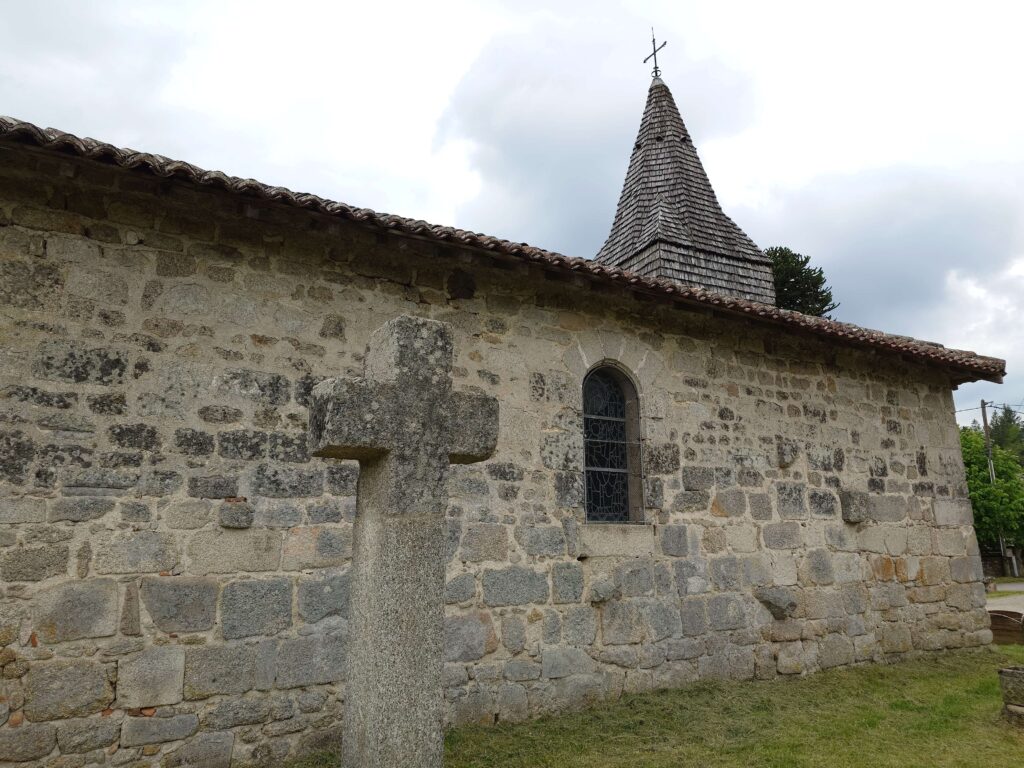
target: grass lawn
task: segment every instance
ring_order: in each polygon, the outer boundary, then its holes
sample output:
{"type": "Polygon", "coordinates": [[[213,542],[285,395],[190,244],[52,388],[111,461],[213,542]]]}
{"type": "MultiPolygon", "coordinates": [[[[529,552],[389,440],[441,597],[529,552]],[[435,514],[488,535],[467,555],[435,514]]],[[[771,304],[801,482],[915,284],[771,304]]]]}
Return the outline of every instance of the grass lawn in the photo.
{"type": "Polygon", "coordinates": [[[1024,591],[1016,590],[1010,590],[1008,591],[1000,591],[988,593],[986,596],[988,600],[996,600],[1001,598],[1019,596],[1024,595],[1024,591]]]}
{"type": "MultiPolygon", "coordinates": [[[[952,653],[892,666],[868,666],[828,671],[804,678],[763,682],[700,683],[686,689],[627,696],[617,702],[583,712],[514,725],[460,728],[447,735],[446,766],[450,768],[523,768],[530,766],[557,768],[673,768],[679,766],[763,768],[826,766],[830,768],[887,768],[974,766],[1017,768],[1024,763],[1024,733],[1002,722],[997,667],[1024,663],[1024,646],[1002,646],[996,650],[952,653]]],[[[327,755],[292,764],[291,768],[334,768],[338,761],[327,755]]]]}

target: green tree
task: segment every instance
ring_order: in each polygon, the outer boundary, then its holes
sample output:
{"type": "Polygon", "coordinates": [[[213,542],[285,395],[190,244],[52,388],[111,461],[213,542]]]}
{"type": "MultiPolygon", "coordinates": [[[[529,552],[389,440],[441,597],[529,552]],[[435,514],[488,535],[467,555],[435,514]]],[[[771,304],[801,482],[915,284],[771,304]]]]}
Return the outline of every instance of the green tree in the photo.
{"type": "Polygon", "coordinates": [[[810,267],[810,257],[797,253],[786,247],[772,247],[765,250],[765,254],[772,260],[777,307],[810,315],[827,317],[840,305],[833,301],[832,289],[828,286],[822,267],[810,267]]]}
{"type": "Polygon", "coordinates": [[[996,445],[992,446],[996,480],[994,484],[990,479],[984,437],[982,431],[971,428],[962,428],[960,433],[961,445],[966,470],[969,493],[975,516],[975,529],[980,540],[992,542],[997,541],[1000,535],[1017,542],[1024,541],[1024,481],[1021,464],[1014,454],[996,445]]]}
{"type": "Polygon", "coordinates": [[[994,414],[990,423],[990,435],[993,442],[997,445],[1013,454],[1020,460],[1024,459],[1024,425],[1018,413],[1008,406],[1004,406],[1001,410],[994,414]]]}

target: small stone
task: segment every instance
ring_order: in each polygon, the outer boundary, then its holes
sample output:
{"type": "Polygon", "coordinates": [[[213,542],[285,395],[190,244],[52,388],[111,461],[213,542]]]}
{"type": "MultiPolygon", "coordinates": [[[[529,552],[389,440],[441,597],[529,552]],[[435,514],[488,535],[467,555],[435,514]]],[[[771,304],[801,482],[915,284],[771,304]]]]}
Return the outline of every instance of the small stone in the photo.
{"type": "Polygon", "coordinates": [[[117,584],[114,580],[101,578],[75,582],[69,582],[44,590],[36,596],[34,607],[35,618],[33,626],[40,640],[48,644],[80,639],[111,636],[117,631],[118,609],[118,593],[117,584]]]}
{"type": "Polygon", "coordinates": [[[25,684],[26,701],[24,709],[26,716],[33,721],[53,720],[87,715],[99,712],[108,706],[114,699],[114,693],[102,665],[91,661],[75,660],[71,661],[54,661],[35,663],[28,673],[25,684]]]}
{"type": "Polygon", "coordinates": [[[238,480],[234,477],[215,475],[203,477],[191,477],[188,482],[188,491],[190,496],[198,498],[214,498],[218,499],[238,497],[238,480]]]}
{"type": "Polygon", "coordinates": [[[254,520],[255,511],[252,505],[246,502],[240,501],[227,501],[222,502],[218,510],[218,519],[221,526],[225,528],[242,529],[251,527],[254,520]]]}
{"type": "Polygon", "coordinates": [[[176,449],[185,455],[194,456],[208,456],[212,454],[214,449],[214,436],[209,433],[187,428],[178,428],[174,434],[174,444],[176,449]]]}
{"type": "Polygon", "coordinates": [[[762,530],[765,546],[770,549],[794,549],[800,547],[802,540],[802,531],[799,523],[795,522],[772,523],[763,526],[762,530]]]}
{"type": "Polygon", "coordinates": [[[349,575],[347,571],[332,573],[326,573],[317,577],[300,580],[297,589],[297,597],[299,617],[309,623],[315,623],[330,616],[348,617],[349,591],[349,575]]]}
{"type": "Polygon", "coordinates": [[[318,496],[323,492],[324,474],[322,470],[316,469],[312,470],[278,467],[264,464],[259,466],[254,473],[252,481],[253,493],[272,498],[284,498],[314,496],[318,496]]]}
{"type": "Polygon", "coordinates": [[[489,606],[522,605],[532,603],[546,603],[549,596],[549,587],[546,575],[527,568],[514,566],[499,570],[485,570],[482,578],[484,603],[489,606]]]}
{"type": "Polygon", "coordinates": [[[173,534],[154,531],[117,531],[98,548],[96,559],[96,569],[98,573],[107,574],[140,573],[152,573],[172,570],[178,563],[179,557],[176,539],[173,534]]]}
{"type": "Polygon", "coordinates": [[[118,660],[117,703],[119,707],[127,709],[175,704],[182,699],[185,651],[181,646],[162,646],[149,648],[139,654],[118,660]]]}
{"type": "Polygon", "coordinates": [[[183,714],[167,717],[129,717],[124,720],[121,733],[121,747],[132,747],[180,740],[192,735],[198,728],[198,716],[194,714],[183,714]]]}
{"type": "Polygon", "coordinates": [[[595,664],[589,655],[580,648],[545,648],[542,655],[542,677],[550,679],[556,679],[578,674],[589,674],[594,670],[595,664]]]}
{"type": "Polygon", "coordinates": [[[221,619],[225,639],[234,639],[257,635],[273,635],[291,625],[292,594],[290,580],[282,578],[233,582],[224,587],[221,598],[221,619]]]}
{"type": "Polygon", "coordinates": [[[70,554],[68,546],[45,546],[41,547],[21,547],[7,550],[0,557],[0,574],[5,582],[26,581],[37,582],[53,576],[66,575],[70,554]]]}
{"type": "Polygon", "coordinates": [[[233,732],[215,732],[213,733],[200,733],[178,748],[168,753],[161,762],[161,768],[230,768],[235,736],[233,732]]]}
{"type": "Polygon", "coordinates": [[[211,629],[216,619],[216,608],[219,586],[217,581],[206,578],[178,576],[174,577],[153,577],[141,579],[141,599],[155,625],[163,632],[174,633],[202,632],[211,629]]]}
{"type": "Polygon", "coordinates": [[[445,593],[445,600],[446,604],[457,604],[471,600],[476,594],[476,579],[474,574],[470,573],[462,573],[447,582],[445,593]]]}
{"type": "Polygon", "coordinates": [[[214,695],[240,695],[250,690],[255,686],[256,674],[256,658],[254,646],[231,644],[205,647],[201,646],[186,648],[184,679],[184,699],[189,700],[204,699],[214,695]]]}
{"type": "Polygon", "coordinates": [[[215,384],[216,389],[222,393],[239,396],[270,405],[284,405],[290,401],[290,383],[286,377],[278,374],[260,372],[247,369],[228,369],[221,374],[215,384]]]}
{"type": "Polygon", "coordinates": [[[476,661],[497,648],[497,641],[489,612],[480,612],[461,616],[450,616],[445,618],[444,660],[450,662],[463,662],[476,661]]]}
{"type": "Polygon", "coordinates": [[[526,553],[534,556],[557,557],[565,554],[565,538],[563,530],[560,526],[544,526],[528,527],[518,526],[515,531],[515,538],[526,553]]]}
{"type": "Polygon", "coordinates": [[[91,717],[90,718],[74,719],[61,721],[56,724],[56,731],[57,743],[62,753],[69,754],[90,752],[110,746],[120,736],[121,722],[115,718],[91,717]]]}
{"type": "Polygon", "coordinates": [[[462,541],[461,551],[463,560],[473,562],[492,561],[503,561],[507,559],[508,541],[505,525],[486,523],[468,525],[462,541]]]}
{"type": "Polygon", "coordinates": [[[344,678],[346,647],[343,638],[332,635],[295,638],[281,641],[278,651],[276,669],[276,685],[280,688],[288,688],[333,683],[344,678]]]}
{"type": "Polygon", "coordinates": [[[42,759],[51,752],[56,744],[56,731],[54,726],[50,724],[42,724],[32,723],[22,725],[17,728],[6,728],[0,729],[0,761],[22,763],[42,759]]]}
{"type": "Polygon", "coordinates": [[[808,515],[804,495],[806,486],[802,483],[780,482],[776,484],[777,508],[780,517],[785,520],[805,519],[808,515]]]}
{"type": "Polygon", "coordinates": [[[205,422],[218,424],[238,422],[243,416],[243,410],[228,406],[218,405],[202,406],[198,411],[199,417],[205,422]]]}
{"type": "Polygon", "coordinates": [[[559,562],[552,567],[552,599],[555,604],[578,603],[582,598],[584,583],[583,568],[578,562],[559,562]]]}

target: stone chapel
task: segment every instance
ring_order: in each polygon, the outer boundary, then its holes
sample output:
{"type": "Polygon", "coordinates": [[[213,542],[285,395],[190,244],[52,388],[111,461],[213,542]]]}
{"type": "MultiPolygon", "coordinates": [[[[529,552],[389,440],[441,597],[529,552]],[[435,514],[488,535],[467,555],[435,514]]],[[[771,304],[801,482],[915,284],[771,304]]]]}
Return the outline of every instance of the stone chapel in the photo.
{"type": "MultiPolygon", "coordinates": [[[[355,461],[311,457],[306,435],[311,390],[326,377],[361,375],[371,332],[402,314],[442,321],[452,328],[455,388],[498,400],[498,438],[489,460],[450,467],[440,555],[446,562],[443,688],[448,723],[512,721],[705,678],[772,678],[991,642],[951,392],[963,382],[1002,379],[1004,361],[776,308],[770,262],[721,208],[667,85],[653,80],[610,234],[595,259],[572,258],[492,237],[375,212],[0,117],[0,765],[267,765],[338,742],[349,645],[349,570],[358,473],[355,461]]],[[[373,420],[375,403],[352,400],[352,416],[373,420]]]]}

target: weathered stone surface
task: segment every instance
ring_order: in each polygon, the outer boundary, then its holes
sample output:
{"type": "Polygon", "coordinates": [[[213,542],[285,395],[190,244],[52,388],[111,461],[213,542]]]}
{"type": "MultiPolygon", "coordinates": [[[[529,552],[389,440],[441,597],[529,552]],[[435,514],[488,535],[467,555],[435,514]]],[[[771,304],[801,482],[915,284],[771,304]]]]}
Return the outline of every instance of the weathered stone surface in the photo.
{"type": "Polygon", "coordinates": [[[481,658],[489,652],[495,650],[498,644],[489,613],[479,612],[460,616],[445,617],[444,660],[450,662],[463,662],[474,661],[481,658]]]}
{"type": "Polygon", "coordinates": [[[40,592],[36,597],[33,626],[39,639],[44,643],[56,643],[79,639],[111,636],[117,631],[118,613],[118,589],[115,580],[102,578],[61,584],[40,592]]]}
{"type": "Polygon", "coordinates": [[[476,596],[476,579],[473,573],[463,573],[448,581],[445,588],[444,600],[446,604],[455,604],[467,601],[476,596]]]}
{"type": "Polygon", "coordinates": [[[121,733],[121,747],[133,747],[179,740],[192,735],[198,728],[198,716],[194,714],[181,714],[168,717],[129,717],[124,720],[121,733]]]}
{"type": "Polygon", "coordinates": [[[117,703],[121,708],[140,708],[174,704],[182,700],[185,651],[181,646],[162,646],[149,648],[139,654],[118,660],[117,703]]]}
{"type": "Polygon", "coordinates": [[[217,573],[252,572],[276,570],[281,563],[282,534],[277,531],[250,529],[244,530],[200,531],[193,535],[188,545],[188,554],[190,559],[189,570],[198,575],[217,573]]]}
{"type": "Polygon", "coordinates": [[[310,448],[328,458],[359,459],[364,476],[360,479],[356,540],[360,545],[353,554],[351,661],[348,681],[343,749],[347,763],[369,765],[439,765],[442,755],[441,689],[444,571],[443,513],[447,505],[446,477],[449,463],[466,464],[484,460],[494,452],[498,431],[498,405],[494,397],[451,391],[452,341],[450,326],[404,315],[377,329],[366,351],[363,379],[338,379],[318,384],[312,391],[310,407],[310,448]],[[361,412],[367,398],[376,402],[376,418],[368,421],[361,412]],[[398,612],[406,618],[398,626],[389,617],[398,612]],[[395,710],[410,713],[400,721],[393,719],[395,710]]]}
{"type": "Polygon", "coordinates": [[[528,568],[514,566],[498,570],[485,569],[482,578],[484,603],[489,606],[504,606],[546,602],[549,596],[549,586],[547,576],[528,568]]]}
{"type": "Polygon", "coordinates": [[[55,728],[52,724],[44,723],[29,723],[16,728],[6,728],[0,729],[0,761],[9,761],[13,763],[23,763],[41,759],[48,755],[53,749],[56,743],[56,733],[55,728]]]}
{"type": "Polygon", "coordinates": [[[715,472],[713,468],[703,467],[686,466],[682,468],[681,477],[683,486],[687,491],[706,490],[714,487],[715,481],[715,472]]]}
{"type": "Polygon", "coordinates": [[[473,562],[490,561],[503,561],[507,558],[508,550],[508,538],[507,529],[501,524],[468,524],[463,536],[461,549],[462,559],[473,562]]]}
{"type": "Polygon", "coordinates": [[[113,701],[114,694],[103,666],[97,662],[81,660],[68,661],[50,661],[33,664],[27,675],[25,683],[25,714],[31,721],[42,721],[84,716],[101,711],[113,701]]]}
{"type": "Polygon", "coordinates": [[[319,496],[323,492],[324,476],[323,471],[318,469],[300,469],[267,465],[260,465],[256,470],[252,479],[252,487],[255,494],[275,498],[284,498],[314,496],[319,496]]]}
{"type": "Polygon", "coordinates": [[[49,577],[66,574],[69,557],[69,547],[61,545],[35,547],[21,547],[5,551],[0,557],[0,574],[4,581],[41,581],[49,577]]]}
{"type": "Polygon", "coordinates": [[[50,341],[39,344],[33,368],[34,375],[40,378],[50,380],[107,385],[118,385],[122,383],[128,366],[128,359],[121,351],[100,347],[91,347],[79,341],[50,341]]]}
{"type": "Polygon", "coordinates": [[[103,574],[153,573],[172,570],[179,561],[177,541],[173,534],[155,531],[119,531],[103,542],[96,555],[95,565],[97,572],[103,574]]]}
{"type": "Polygon", "coordinates": [[[762,587],[755,590],[754,595],[768,610],[776,620],[783,620],[794,615],[799,605],[795,590],[785,587],[762,587]]]}
{"type": "Polygon", "coordinates": [[[198,498],[230,498],[238,496],[238,478],[219,475],[212,475],[203,477],[198,476],[189,478],[188,485],[189,495],[198,498]]]}
{"type": "Polygon", "coordinates": [[[255,511],[252,505],[247,502],[239,501],[225,501],[218,506],[218,520],[220,525],[225,528],[240,529],[250,528],[254,523],[255,511]]]}
{"type": "Polygon", "coordinates": [[[177,577],[147,578],[142,579],[140,594],[142,602],[156,627],[164,632],[173,633],[202,632],[212,628],[215,620],[219,584],[214,579],[179,576],[177,577]]]}
{"type": "Polygon", "coordinates": [[[159,448],[161,443],[158,431],[151,425],[142,423],[122,424],[112,425],[108,430],[110,439],[113,444],[123,448],[132,448],[142,450],[155,450],[159,448]]]}
{"type": "Polygon", "coordinates": [[[336,635],[322,635],[283,640],[279,645],[277,655],[275,685],[280,688],[290,688],[336,682],[345,678],[347,646],[344,638],[336,635]]]}
{"type": "Polygon", "coordinates": [[[554,603],[575,603],[581,600],[584,587],[583,567],[578,563],[572,562],[558,562],[552,568],[552,599],[554,603]]]}
{"type": "Polygon", "coordinates": [[[258,402],[273,405],[282,405],[290,401],[290,383],[286,377],[282,375],[245,369],[227,369],[215,382],[215,388],[221,393],[238,396],[258,402]]]}
{"type": "Polygon", "coordinates": [[[746,621],[741,601],[735,597],[728,595],[714,595],[707,600],[707,612],[709,623],[712,629],[721,630],[737,629],[742,627],[746,621]]]}
{"type": "Polygon", "coordinates": [[[775,485],[777,498],[776,510],[781,518],[785,520],[805,519],[807,515],[807,508],[805,500],[805,487],[804,483],[780,482],[775,485]]]}
{"type": "Polygon", "coordinates": [[[515,536],[516,540],[525,552],[530,555],[546,557],[556,557],[565,553],[565,536],[561,527],[550,526],[524,527],[516,527],[515,536]]]}
{"type": "Polygon", "coordinates": [[[238,429],[232,431],[220,432],[217,438],[217,454],[223,458],[243,460],[251,460],[265,458],[267,449],[268,437],[267,433],[262,431],[246,429],[238,429]]]}
{"type": "Polygon", "coordinates": [[[234,582],[226,585],[221,593],[221,624],[225,639],[235,639],[258,635],[272,635],[290,626],[292,610],[292,588],[290,579],[278,578],[234,582]]]}
{"type": "Polygon", "coordinates": [[[44,499],[31,497],[0,497],[0,524],[32,523],[43,522],[46,518],[46,503],[44,499]]]}
{"type": "Polygon", "coordinates": [[[235,736],[232,732],[216,732],[214,733],[200,733],[180,747],[166,754],[160,764],[161,768],[230,768],[235,736]]]}
{"type": "Polygon", "coordinates": [[[204,699],[214,695],[241,695],[256,686],[256,648],[251,645],[227,644],[207,647],[190,647],[186,649],[183,690],[184,698],[188,700],[204,699]]]}
{"type": "Polygon", "coordinates": [[[765,546],[770,549],[795,549],[801,545],[802,535],[800,524],[796,522],[766,524],[762,529],[765,546]]]}
{"type": "Polygon", "coordinates": [[[215,442],[212,434],[198,430],[187,428],[180,428],[174,431],[174,444],[176,449],[182,453],[191,456],[208,456],[213,453],[215,442]]]}
{"type": "Polygon", "coordinates": [[[297,589],[298,616],[305,622],[314,623],[331,616],[348,617],[350,580],[348,570],[321,574],[316,577],[300,579],[297,589]]]}
{"type": "Polygon", "coordinates": [[[202,724],[205,729],[216,730],[221,730],[238,726],[262,723],[269,719],[271,715],[271,704],[266,698],[230,698],[220,702],[202,717],[202,724]]]}
{"type": "Polygon", "coordinates": [[[56,737],[61,753],[84,753],[108,747],[119,738],[121,726],[121,720],[116,718],[99,716],[87,718],[64,720],[56,723],[56,737]]]}
{"type": "Polygon", "coordinates": [[[51,505],[48,517],[50,522],[68,521],[73,522],[82,522],[97,519],[112,511],[115,507],[115,501],[106,498],[85,497],[81,498],[67,498],[55,500],[51,505]]]}
{"type": "Polygon", "coordinates": [[[549,679],[554,679],[566,677],[576,674],[590,674],[594,669],[595,665],[592,659],[580,648],[546,648],[542,655],[542,677],[549,679]]]}

